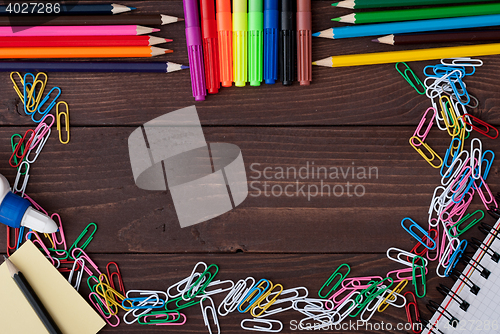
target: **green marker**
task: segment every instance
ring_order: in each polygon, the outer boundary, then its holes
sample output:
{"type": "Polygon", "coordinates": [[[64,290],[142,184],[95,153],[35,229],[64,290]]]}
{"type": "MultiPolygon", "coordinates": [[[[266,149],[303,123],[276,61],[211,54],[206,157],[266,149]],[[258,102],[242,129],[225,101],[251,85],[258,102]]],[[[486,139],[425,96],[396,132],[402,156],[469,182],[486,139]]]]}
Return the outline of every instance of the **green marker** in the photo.
{"type": "Polygon", "coordinates": [[[247,0],[233,0],[233,21],[232,19],[233,27],[233,79],[236,87],[244,87],[247,81],[247,72],[248,68],[247,57],[247,34],[248,30],[247,17],[247,0]]]}
{"type": "Polygon", "coordinates": [[[261,82],[263,79],[263,0],[249,0],[248,21],[248,51],[249,57],[248,61],[249,71],[249,80],[251,86],[260,86],[261,82]]]}

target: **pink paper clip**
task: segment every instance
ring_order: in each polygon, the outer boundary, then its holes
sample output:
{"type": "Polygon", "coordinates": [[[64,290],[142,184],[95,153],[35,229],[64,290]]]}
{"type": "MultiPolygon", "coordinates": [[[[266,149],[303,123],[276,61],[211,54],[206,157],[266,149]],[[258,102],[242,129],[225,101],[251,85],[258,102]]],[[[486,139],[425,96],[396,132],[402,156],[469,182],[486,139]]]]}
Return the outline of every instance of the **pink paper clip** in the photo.
{"type": "MultiPolygon", "coordinates": [[[[77,258],[82,258],[86,261],[86,265],[84,268],[86,272],[89,276],[94,276],[98,277],[103,274],[99,269],[98,267],[82,249],[78,248],[74,248],[71,253],[71,256],[76,259],[75,255],[75,251],[81,252],[79,257],[77,258]],[[94,274],[89,267],[90,264],[98,274],[94,274]]],[[[98,281],[95,282],[99,283],[98,281]]]]}
{"type": "Polygon", "coordinates": [[[45,210],[31,198],[26,194],[24,194],[23,198],[27,199],[37,210],[41,211],[47,215],[48,215],[47,211],[45,210]]]}
{"type": "Polygon", "coordinates": [[[460,116],[466,124],[471,126],[473,130],[474,130],[482,134],[491,139],[495,139],[498,137],[499,133],[497,129],[491,125],[475,117],[470,114],[467,114],[468,118],[469,118],[475,121],[476,123],[485,127],[485,130],[479,128],[472,124],[472,122],[468,122],[466,117],[464,117],[465,115],[460,116]],[[493,129],[493,131],[494,137],[489,134],[493,129]]]}
{"type": "Polygon", "coordinates": [[[498,205],[495,199],[488,186],[482,177],[481,175],[478,181],[481,180],[481,187],[478,187],[476,181],[474,181],[474,184],[483,203],[487,210],[489,210],[490,209],[488,205],[489,204],[493,204],[498,209],[498,205]],[[480,188],[484,188],[489,196],[489,200],[486,200],[485,195],[482,189],[480,188]]]}
{"type": "Polygon", "coordinates": [[[370,287],[371,283],[369,282],[374,281],[378,281],[382,280],[382,276],[369,276],[365,277],[355,277],[347,278],[342,281],[342,286],[346,287],[348,283],[355,289],[364,289],[370,287]],[[366,284],[362,284],[363,281],[366,281],[366,284]]]}
{"type": "MultiPolygon", "coordinates": [[[[59,228],[59,231],[61,238],[60,242],[57,238],[57,232],[50,234],[52,235],[52,239],[54,243],[56,249],[60,250],[58,246],[62,245],[63,249],[67,251],[67,246],[64,233],[63,230],[62,221],[59,214],[55,213],[50,216],[50,217],[55,221],[59,228]],[[54,218],[57,217],[57,220],[54,218]],[[59,221],[59,223],[56,222],[59,221]]],[[[59,254],[62,253],[56,250],[55,253],[60,256],[65,255],[65,253],[59,254]]]]}
{"type": "MultiPolygon", "coordinates": [[[[149,325],[154,325],[159,326],[166,325],[175,326],[184,325],[186,322],[187,318],[183,313],[179,313],[179,318],[182,317],[183,317],[183,322],[179,323],[175,322],[161,323],[147,323],[149,325]]],[[[158,314],[154,315],[155,319],[156,319],[167,316],[167,318],[172,315],[173,316],[178,314],[176,313],[166,313],[166,312],[163,314],[158,314]]],[[[146,315],[144,317],[143,315],[143,320],[146,324],[148,317],[153,317],[153,315],[146,315]]]]}
{"type": "Polygon", "coordinates": [[[35,240],[33,240],[33,244],[38,243],[41,248],[43,249],[46,254],[46,255],[51,261],[54,266],[56,265],[56,264],[53,257],[51,255],[49,251],[43,242],[38,234],[34,231],[29,231],[26,235],[25,240],[26,240],[30,239],[30,235],[32,234],[35,236],[35,240]]]}
{"type": "MultiPolygon", "coordinates": [[[[437,111],[434,107],[429,107],[425,112],[422,117],[413,135],[413,137],[417,136],[415,137],[421,138],[422,143],[423,142],[427,136],[432,127],[434,120],[435,116],[436,118],[437,111]],[[422,134],[420,133],[427,119],[426,117],[430,109],[434,111],[434,113],[428,124],[426,129],[424,133],[422,134]]],[[[413,146],[418,146],[422,145],[420,143],[416,143],[412,140],[413,146]]]]}
{"type": "Polygon", "coordinates": [[[98,311],[107,323],[112,327],[116,327],[120,324],[120,320],[118,316],[115,314],[111,314],[112,312],[109,308],[106,301],[101,298],[97,293],[93,292],[92,291],[89,295],[89,299],[93,305],[95,309],[99,310],[98,311]],[[104,312],[99,305],[99,303],[96,304],[92,298],[92,296],[94,296],[100,300],[100,302],[108,308],[108,312],[109,314],[107,317],[104,312]],[[112,317],[115,317],[117,321],[116,324],[112,324],[110,320],[108,320],[112,317]]]}
{"type": "Polygon", "coordinates": [[[352,294],[359,290],[363,290],[361,288],[343,287],[342,287],[337,291],[325,301],[325,308],[329,310],[332,310],[343,303],[346,300],[351,297],[352,294]],[[346,292],[346,291],[350,291],[339,301],[335,300],[346,292]],[[328,306],[329,302],[333,303],[334,304],[330,307],[328,306]]]}

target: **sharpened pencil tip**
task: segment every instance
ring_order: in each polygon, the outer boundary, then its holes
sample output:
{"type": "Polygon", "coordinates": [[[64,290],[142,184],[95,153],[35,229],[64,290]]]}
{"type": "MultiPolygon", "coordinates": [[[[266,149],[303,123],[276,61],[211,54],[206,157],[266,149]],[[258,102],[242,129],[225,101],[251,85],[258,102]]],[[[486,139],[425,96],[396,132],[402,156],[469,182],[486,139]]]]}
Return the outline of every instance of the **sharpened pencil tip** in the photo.
{"type": "Polygon", "coordinates": [[[370,41],[377,43],[379,43],[378,37],[377,39],[373,39],[370,41]]]}
{"type": "Polygon", "coordinates": [[[185,65],[181,65],[181,69],[189,69],[189,66],[185,65]]]}
{"type": "Polygon", "coordinates": [[[130,10],[133,11],[131,10],[136,10],[136,7],[129,7],[130,10]]]}
{"type": "Polygon", "coordinates": [[[178,21],[184,21],[184,18],[178,18],[178,21]]]}
{"type": "Polygon", "coordinates": [[[158,32],[162,30],[158,28],[154,28],[153,27],[152,32],[158,32]]]}
{"type": "Polygon", "coordinates": [[[320,36],[320,32],[316,32],[318,33],[313,33],[312,35],[313,37],[317,37],[320,36]]]}
{"type": "Polygon", "coordinates": [[[173,50],[169,49],[167,49],[163,52],[166,54],[169,53],[173,53],[173,50]]]}
{"type": "Polygon", "coordinates": [[[317,65],[316,62],[312,62],[312,65],[317,65]]]}
{"type": "Polygon", "coordinates": [[[332,3],[331,6],[338,6],[338,2],[336,3],[332,3]]]}
{"type": "Polygon", "coordinates": [[[339,22],[342,20],[340,19],[342,18],[339,17],[331,19],[331,21],[339,22]]]}

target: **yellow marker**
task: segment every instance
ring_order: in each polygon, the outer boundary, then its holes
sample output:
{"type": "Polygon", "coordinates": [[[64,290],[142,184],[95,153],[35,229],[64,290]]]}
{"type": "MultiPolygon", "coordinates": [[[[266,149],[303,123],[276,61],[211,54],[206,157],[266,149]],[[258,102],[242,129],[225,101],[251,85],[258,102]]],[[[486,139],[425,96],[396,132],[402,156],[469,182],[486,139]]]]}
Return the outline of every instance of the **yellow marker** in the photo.
{"type": "Polygon", "coordinates": [[[233,30],[233,79],[236,86],[241,87],[245,86],[247,81],[248,66],[247,53],[248,46],[247,39],[248,24],[247,23],[247,0],[233,0],[233,18],[232,22],[233,30]]]}
{"type": "Polygon", "coordinates": [[[69,108],[68,104],[64,101],[61,101],[57,103],[56,108],[56,119],[57,129],[59,133],[59,139],[62,144],[66,144],[68,143],[70,139],[69,122],[69,108]],[[66,141],[63,141],[62,137],[61,120],[61,116],[64,115],[65,117],[65,129],[67,133],[67,137],[66,141]],[[59,112],[59,105],[63,103],[66,107],[66,111],[59,112]]]}

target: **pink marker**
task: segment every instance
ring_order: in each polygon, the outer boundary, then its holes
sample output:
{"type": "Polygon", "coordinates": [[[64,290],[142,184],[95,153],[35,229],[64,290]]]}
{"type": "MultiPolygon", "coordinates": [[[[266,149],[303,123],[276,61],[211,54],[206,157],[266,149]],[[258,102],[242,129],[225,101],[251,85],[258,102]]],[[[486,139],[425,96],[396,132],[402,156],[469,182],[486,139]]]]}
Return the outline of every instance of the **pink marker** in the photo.
{"type": "Polygon", "coordinates": [[[130,36],[147,34],[160,31],[160,29],[146,27],[138,25],[104,25],[100,26],[15,26],[17,27],[4,26],[0,27],[0,37],[32,36],[121,36],[130,36]]]}

